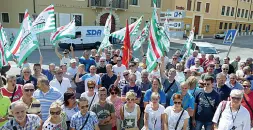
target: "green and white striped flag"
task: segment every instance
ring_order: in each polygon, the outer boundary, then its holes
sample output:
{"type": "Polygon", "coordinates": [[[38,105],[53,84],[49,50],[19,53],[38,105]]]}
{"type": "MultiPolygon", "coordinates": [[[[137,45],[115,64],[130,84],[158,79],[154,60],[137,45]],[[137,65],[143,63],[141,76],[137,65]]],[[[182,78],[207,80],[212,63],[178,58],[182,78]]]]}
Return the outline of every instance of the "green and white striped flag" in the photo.
{"type": "Polygon", "coordinates": [[[34,33],[38,34],[40,33],[47,32],[51,32],[55,30],[56,30],[55,16],[54,11],[54,7],[55,6],[51,5],[49,6],[41,12],[38,16],[34,21],[32,24],[34,33]]]}
{"type": "Polygon", "coordinates": [[[5,53],[5,55],[7,59],[11,57],[11,55],[12,55],[10,51],[9,50],[10,46],[9,42],[10,43],[7,37],[6,32],[5,32],[3,27],[1,23],[0,24],[0,34],[3,42],[5,53]]]}
{"type": "Polygon", "coordinates": [[[186,49],[186,51],[182,58],[183,59],[187,57],[191,54],[191,50],[192,44],[194,38],[195,26],[190,32],[190,34],[187,40],[186,41],[185,45],[184,46],[186,49]]]}
{"type": "Polygon", "coordinates": [[[28,10],[26,10],[24,15],[24,19],[21,26],[17,36],[12,45],[10,48],[11,53],[17,56],[18,56],[18,66],[22,66],[21,65],[24,61],[38,46],[38,41],[36,35],[32,30],[32,24],[31,19],[28,13],[28,10]]]}
{"type": "MultiPolygon", "coordinates": [[[[2,33],[0,30],[0,68],[1,68],[7,64],[8,64],[7,60],[6,59],[6,55],[4,45],[4,41],[2,37],[2,33]]],[[[1,24],[0,27],[1,29],[1,24]]]]}
{"type": "Polygon", "coordinates": [[[110,35],[111,37],[110,30],[111,32],[112,17],[111,13],[110,13],[106,21],[106,23],[104,29],[104,35],[105,35],[103,40],[98,50],[99,53],[102,49],[107,47],[111,45],[110,41],[109,40],[110,35]]]}
{"type": "MultiPolygon", "coordinates": [[[[137,33],[143,18],[143,16],[141,16],[137,21],[129,25],[130,37],[134,35],[137,35],[137,33]]],[[[111,36],[120,40],[123,41],[125,37],[126,28],[126,27],[119,30],[112,33],[111,36]]]]}
{"type": "Polygon", "coordinates": [[[134,51],[138,50],[145,41],[147,41],[149,34],[149,28],[150,24],[149,23],[147,24],[146,25],[143,29],[140,35],[136,40],[133,45],[133,49],[134,51]]]}

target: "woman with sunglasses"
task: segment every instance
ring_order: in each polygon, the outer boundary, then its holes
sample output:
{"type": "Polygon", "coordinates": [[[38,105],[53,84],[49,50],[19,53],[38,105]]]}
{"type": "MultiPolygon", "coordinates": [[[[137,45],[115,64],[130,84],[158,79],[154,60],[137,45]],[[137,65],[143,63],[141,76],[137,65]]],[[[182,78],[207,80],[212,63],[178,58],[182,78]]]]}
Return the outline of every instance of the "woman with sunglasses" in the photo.
{"type": "Polygon", "coordinates": [[[89,106],[88,110],[90,110],[91,107],[92,109],[93,104],[97,103],[99,100],[98,94],[96,93],[94,89],[95,89],[96,83],[94,81],[90,80],[87,82],[88,90],[89,91],[85,91],[85,92],[81,94],[81,97],[84,97],[88,99],[88,102],[89,106]]]}
{"type": "Polygon", "coordinates": [[[151,96],[151,103],[147,105],[144,112],[145,112],[144,115],[144,128],[141,130],[151,130],[149,129],[154,130],[165,130],[163,129],[164,119],[164,111],[165,109],[163,105],[159,104],[160,97],[159,93],[155,92],[153,92],[151,96]]]}
{"type": "Polygon", "coordinates": [[[111,86],[110,84],[109,90],[110,96],[106,98],[106,101],[112,103],[114,106],[116,118],[115,117],[116,121],[113,121],[112,128],[113,126],[113,130],[121,130],[120,125],[120,109],[123,104],[122,100],[121,102],[121,97],[118,96],[119,92],[120,94],[120,90],[117,86],[116,88],[113,84],[111,86]]]}
{"type": "Polygon", "coordinates": [[[253,127],[253,91],[251,90],[250,89],[251,85],[250,81],[246,80],[244,81],[243,81],[242,85],[244,89],[244,95],[242,100],[242,104],[241,102],[242,106],[243,106],[249,111],[251,120],[251,127],[253,127]]]}
{"type": "Polygon", "coordinates": [[[164,130],[185,130],[187,129],[189,116],[187,111],[185,111],[182,107],[182,96],[179,94],[174,94],[172,98],[173,98],[173,102],[174,104],[173,106],[169,106],[165,109],[164,114],[165,112],[165,117],[164,130]]]}
{"type": "Polygon", "coordinates": [[[69,129],[71,118],[73,115],[79,111],[76,100],[76,97],[74,93],[72,92],[68,92],[64,93],[64,104],[60,107],[62,107],[63,112],[65,112],[67,117],[66,123],[68,128],[69,129]]]}
{"type": "Polygon", "coordinates": [[[62,105],[61,101],[56,101],[52,103],[49,110],[50,112],[49,118],[44,122],[43,127],[42,129],[45,130],[67,130],[66,120],[66,116],[65,113],[62,112],[61,105],[62,105]]]}
{"type": "Polygon", "coordinates": [[[126,102],[127,100],[126,104],[125,104],[121,107],[120,112],[122,122],[121,127],[122,128],[125,130],[139,130],[138,127],[137,123],[140,117],[140,109],[139,104],[138,106],[135,102],[136,98],[136,93],[132,91],[130,91],[126,93],[126,102]]]}

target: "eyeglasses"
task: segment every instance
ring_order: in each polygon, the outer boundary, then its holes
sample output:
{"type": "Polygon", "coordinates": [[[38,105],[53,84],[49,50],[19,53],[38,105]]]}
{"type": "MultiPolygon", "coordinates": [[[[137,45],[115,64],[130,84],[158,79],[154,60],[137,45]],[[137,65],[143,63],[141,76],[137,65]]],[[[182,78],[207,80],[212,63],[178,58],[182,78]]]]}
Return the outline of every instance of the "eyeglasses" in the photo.
{"type": "Polygon", "coordinates": [[[245,88],[249,88],[251,86],[245,85],[242,86],[245,88]]]}
{"type": "Polygon", "coordinates": [[[50,111],[50,114],[53,115],[60,115],[61,113],[61,111],[54,112],[50,111]]]}
{"type": "Polygon", "coordinates": [[[181,102],[175,102],[174,100],[174,104],[182,105],[181,104],[181,102]]]}
{"type": "Polygon", "coordinates": [[[234,100],[241,100],[241,97],[231,97],[233,101],[234,100]]]}
{"type": "Polygon", "coordinates": [[[129,67],[134,67],[134,65],[129,65],[129,67]]]}
{"type": "Polygon", "coordinates": [[[132,99],[128,98],[127,97],[127,101],[135,101],[135,99],[133,97],[132,99]]]}
{"type": "Polygon", "coordinates": [[[89,107],[89,105],[84,105],[86,106],[80,106],[81,109],[84,109],[89,107]]]}
{"type": "Polygon", "coordinates": [[[125,74],[122,76],[128,76],[130,74],[125,74]]]}
{"type": "Polygon", "coordinates": [[[88,89],[94,89],[94,87],[88,87],[88,89]]]}
{"type": "Polygon", "coordinates": [[[118,93],[114,92],[109,93],[112,95],[116,95],[118,93]]]}
{"type": "Polygon", "coordinates": [[[30,92],[28,91],[33,92],[34,92],[34,89],[24,89],[25,92],[30,92]]]}

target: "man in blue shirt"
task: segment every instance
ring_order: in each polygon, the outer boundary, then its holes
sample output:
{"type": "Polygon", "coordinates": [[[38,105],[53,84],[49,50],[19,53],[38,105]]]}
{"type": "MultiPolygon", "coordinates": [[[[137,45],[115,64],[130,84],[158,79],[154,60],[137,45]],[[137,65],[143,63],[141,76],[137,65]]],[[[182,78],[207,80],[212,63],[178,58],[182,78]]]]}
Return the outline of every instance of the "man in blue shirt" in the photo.
{"type": "MultiPolygon", "coordinates": [[[[77,62],[78,60],[80,64],[84,64],[85,66],[86,73],[87,72],[91,72],[89,70],[90,66],[94,65],[95,67],[96,65],[96,63],[94,59],[90,58],[90,54],[88,50],[84,50],[83,55],[82,57],[78,58],[76,58],[77,62]]],[[[73,58],[75,56],[73,52],[72,55],[73,58]]]]}
{"type": "Polygon", "coordinates": [[[240,84],[237,80],[237,76],[233,73],[229,75],[229,80],[231,81],[226,81],[226,83],[225,83],[229,88],[233,90],[234,89],[244,90],[243,89],[243,88],[241,84],[241,82],[240,84]]]}
{"type": "Polygon", "coordinates": [[[227,101],[229,96],[230,96],[231,89],[226,85],[225,86],[226,78],[226,77],[223,73],[219,73],[216,77],[217,84],[216,85],[214,88],[215,91],[219,94],[220,98],[221,101],[225,100],[227,101]]]}
{"type": "Polygon", "coordinates": [[[189,57],[186,63],[186,68],[190,69],[191,66],[195,65],[195,57],[196,59],[198,55],[198,51],[196,50],[195,50],[192,55],[192,56],[189,57]]]}

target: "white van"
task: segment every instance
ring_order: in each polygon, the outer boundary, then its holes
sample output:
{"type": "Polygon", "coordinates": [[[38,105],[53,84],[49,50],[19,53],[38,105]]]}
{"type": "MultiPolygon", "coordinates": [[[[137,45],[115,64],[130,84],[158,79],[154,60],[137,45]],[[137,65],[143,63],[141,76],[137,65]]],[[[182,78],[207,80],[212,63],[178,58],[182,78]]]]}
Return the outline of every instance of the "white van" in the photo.
{"type": "Polygon", "coordinates": [[[73,39],[65,39],[61,40],[59,44],[60,48],[65,49],[69,49],[72,43],[72,45],[74,48],[75,49],[94,48],[99,48],[100,45],[104,37],[104,26],[79,26],[81,27],[76,27],[76,37],[73,39]]]}

